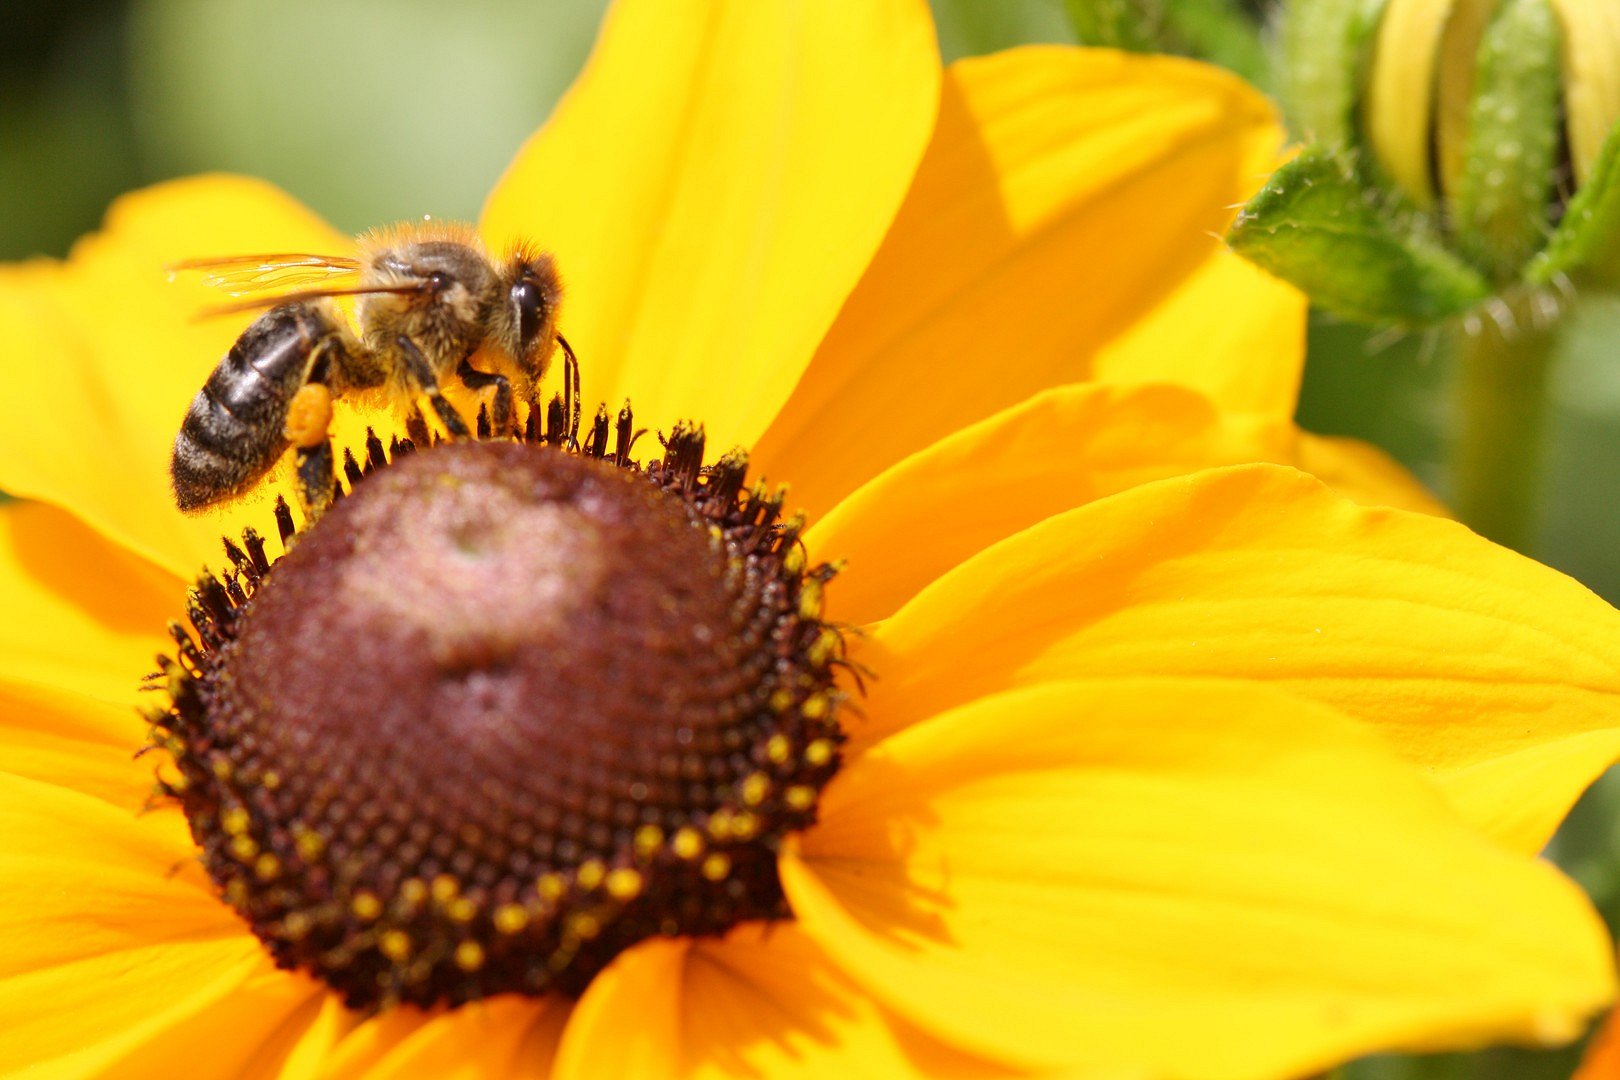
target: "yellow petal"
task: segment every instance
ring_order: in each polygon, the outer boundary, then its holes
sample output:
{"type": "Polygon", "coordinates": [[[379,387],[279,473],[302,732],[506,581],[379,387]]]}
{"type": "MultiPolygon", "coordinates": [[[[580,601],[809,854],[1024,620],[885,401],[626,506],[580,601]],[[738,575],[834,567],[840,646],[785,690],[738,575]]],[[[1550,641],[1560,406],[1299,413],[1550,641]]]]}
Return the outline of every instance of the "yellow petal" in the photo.
{"type": "Polygon", "coordinates": [[[1139,487],[1049,519],[979,554],[933,583],[875,631],[863,660],[879,671],[854,736],[865,741],[987,693],[1053,679],[1105,676],[1203,676],[1273,683],[1328,704],[1378,729],[1408,760],[1430,772],[1474,824],[1519,849],[1537,851],[1579,793],[1620,751],[1620,614],[1571,579],[1479,538],[1456,523],[1398,511],[1357,507],[1304,475],[1272,466],[1243,466],[1139,487]]]}
{"type": "Polygon", "coordinates": [[[183,1018],[175,1017],[152,1027],[149,1038],[98,1068],[96,1074],[112,1080],[149,1077],[153,1080],[170,1080],[179,1073],[188,1077],[216,1077],[220,1080],[295,1080],[301,1068],[307,1078],[308,1050],[318,1050],[329,1036],[327,1003],[336,999],[324,986],[307,977],[275,969],[256,940],[257,957],[246,966],[251,974],[227,995],[183,1018]],[[207,1047],[206,1063],[193,1065],[199,1047],[207,1047]]]}
{"type": "Polygon", "coordinates": [[[185,589],[182,581],[98,535],[62,510],[39,504],[14,503],[0,507],[0,611],[0,685],[54,688],[118,705],[129,711],[129,732],[138,738],[141,729],[132,716],[141,678],[155,668],[154,655],[173,646],[164,630],[167,620],[183,616],[185,589]]]}
{"type": "MultiPolygon", "coordinates": [[[[1046,391],[953,434],[897,463],[844,499],[806,534],[813,557],[847,559],[851,568],[828,593],[831,617],[859,625],[887,616],[929,582],[976,552],[1052,515],[1136,485],[1213,466],[1259,461],[1304,465],[1301,456],[1328,467],[1353,495],[1367,502],[1419,503],[1417,483],[1378,453],[1348,440],[1327,450],[1314,436],[1301,439],[1292,424],[1263,417],[1222,415],[1207,397],[1177,386],[1119,387],[1084,383],[1046,391]],[[947,519],[951,528],[929,527],[947,519]]],[[[1420,504],[1439,509],[1431,498],[1420,504]]]]}
{"type": "Polygon", "coordinates": [[[782,413],[756,448],[755,466],[786,482],[814,519],[854,486],[909,453],[1042,389],[1103,375],[1115,381],[1173,381],[1226,393],[1222,406],[1259,409],[1256,397],[1289,413],[1302,357],[1303,302],[1297,294],[1223,252],[1217,237],[1241,202],[1274,166],[1281,135],[1273,109],[1262,97],[1227,72],[1188,61],[1055,47],[1032,47],[960,62],[949,68],[935,136],[894,226],[782,413]]]}
{"type": "Polygon", "coordinates": [[[181,613],[184,592],[178,580],[101,536],[66,512],[43,504],[17,503],[0,508],[0,605],[9,615],[0,626],[0,770],[61,785],[111,802],[132,814],[151,797],[158,758],[137,761],[133,754],[146,742],[146,725],[136,713],[141,677],[155,668],[155,654],[173,647],[162,631],[165,620],[181,613]]]}
{"type": "Polygon", "coordinates": [[[185,518],[174,508],[167,471],[171,446],[186,408],[208,374],[253,315],[196,320],[198,312],[227,298],[191,280],[167,280],[166,265],[185,258],[264,252],[309,251],[342,254],[352,248],[352,239],[336,234],[286,196],[260,181],[214,175],[164,184],[123,197],[110,209],[103,231],[79,241],[67,263],[39,261],[0,268],[0,331],[15,362],[8,366],[8,391],[0,405],[0,490],[61,505],[126,547],[187,578],[202,559],[216,556],[219,533],[239,531],[234,515],[185,518]]]}
{"type": "Polygon", "coordinates": [[[1378,739],[1330,710],[1272,689],[1225,682],[1101,681],[1028,687],[984,698],[897,735],[849,765],[826,790],[817,826],[783,857],[783,881],[800,924],[856,981],[936,1035],[987,1055],[1032,1066],[1134,1066],[1183,1078],[1298,1077],[1383,1048],[1469,1046],[1492,1040],[1568,1041],[1615,988],[1607,934],[1579,890],[1549,867],[1505,852],[1472,831],[1378,739]]]}
{"type": "Polygon", "coordinates": [[[158,759],[136,760],[135,753],[145,742],[145,725],[129,707],[113,705],[67,691],[11,685],[0,680],[0,771],[92,795],[132,814],[144,808],[154,791],[158,759]]]}
{"type": "Polygon", "coordinates": [[[360,1021],[360,1016],[343,1005],[340,998],[334,993],[325,992],[315,995],[311,1003],[316,1013],[304,1026],[292,1025],[289,1044],[281,1055],[271,1057],[268,1068],[263,1069],[264,1080],[321,1080],[328,1076],[340,1076],[345,1074],[329,1072],[327,1066],[336,1056],[338,1044],[360,1021]]]}
{"type": "Polygon", "coordinates": [[[441,1080],[473,1080],[549,1076],[563,1024],[569,1014],[568,1002],[556,995],[537,1000],[512,994],[469,1004],[435,1015],[400,1038],[381,1058],[362,1071],[333,1071],[328,1075],[379,1080],[415,1080],[426,1076],[441,1080]]]}
{"type": "Polygon", "coordinates": [[[481,230],[496,249],[523,238],[555,252],[569,291],[560,324],[582,360],[586,401],[633,399],[639,420],[662,429],[681,417],[702,420],[717,447],[751,443],[788,394],[879,242],[908,186],[934,121],[940,74],[932,23],[923,0],[799,0],[762,4],[752,0],[620,0],[609,14],[590,64],[548,124],[525,146],[486,204],[481,230]]]}
{"type": "Polygon", "coordinates": [[[1433,166],[1438,174],[1436,181],[1441,191],[1449,194],[1456,192],[1467,162],[1469,122],[1473,104],[1480,45],[1497,6],[1496,0],[1451,0],[1451,11],[1446,17],[1435,63],[1433,131],[1433,166]]]}
{"type": "Polygon", "coordinates": [[[1307,297],[1222,246],[1213,251],[1178,287],[1118,335],[1100,346],[1091,363],[1092,378],[1115,383],[1175,382],[1205,392],[1226,410],[1257,413],[1285,420],[1294,414],[1305,353],[1307,297]]]}
{"type": "Polygon", "coordinates": [[[327,1051],[315,1075],[332,1080],[345,1080],[366,1075],[366,1071],[381,1062],[391,1051],[432,1020],[435,1015],[416,1008],[390,1009],[353,1024],[340,1034],[335,1045],[327,1051]]]}
{"type": "Polygon", "coordinates": [[[287,1045],[299,1013],[316,991],[314,984],[274,970],[268,956],[233,912],[220,902],[199,866],[184,820],[172,808],[140,816],[87,795],[18,777],[0,775],[0,834],[7,838],[0,856],[0,1014],[7,1018],[0,1044],[0,1073],[32,1066],[40,1076],[173,1076],[177,1052],[207,1041],[215,1047],[206,1062],[188,1063],[187,1075],[233,1077],[268,1045],[287,1045]]]}
{"type": "Polygon", "coordinates": [[[1369,140],[1384,171],[1420,205],[1429,206],[1434,198],[1430,161],[1435,75],[1441,52],[1441,37],[1455,0],[1387,0],[1380,16],[1367,93],[1366,124],[1369,140]]]}
{"type": "Polygon", "coordinates": [[[280,1042],[277,1031],[308,1005],[314,988],[290,975],[272,970],[267,956],[255,938],[245,935],[226,939],[149,945],[106,956],[97,956],[0,981],[0,1004],[7,1018],[4,1038],[0,1040],[0,1071],[56,1080],[81,1077],[104,1077],[119,1080],[159,1080],[179,1076],[236,1080],[268,1041],[280,1042]]]}
{"type": "Polygon", "coordinates": [[[1587,181],[1605,139],[1620,121],[1620,12],[1610,0],[1551,0],[1551,5],[1561,24],[1564,55],[1564,102],[1571,156],[1578,183],[1587,181]]]}
{"type": "Polygon", "coordinates": [[[1385,452],[1369,443],[1345,437],[1321,436],[1299,431],[1293,450],[1292,460],[1287,462],[1325,482],[1337,492],[1365,505],[1385,506],[1443,517],[1450,517],[1450,511],[1410,473],[1385,452]]]}
{"type": "Polygon", "coordinates": [[[221,901],[195,859],[196,851],[182,816],[172,807],[140,816],[92,797],[41,782],[0,773],[0,834],[8,838],[0,856],[0,980],[167,942],[235,938],[247,933],[245,927],[221,901]]]}
{"type": "Polygon", "coordinates": [[[591,984],[566,1032],[555,1080],[592,1080],[599,1077],[635,1077],[641,1080],[753,1077],[981,1077],[1008,1076],[1009,1072],[947,1047],[875,1002],[836,967],[796,925],[742,925],[722,940],[649,940],[624,954],[591,984]]]}

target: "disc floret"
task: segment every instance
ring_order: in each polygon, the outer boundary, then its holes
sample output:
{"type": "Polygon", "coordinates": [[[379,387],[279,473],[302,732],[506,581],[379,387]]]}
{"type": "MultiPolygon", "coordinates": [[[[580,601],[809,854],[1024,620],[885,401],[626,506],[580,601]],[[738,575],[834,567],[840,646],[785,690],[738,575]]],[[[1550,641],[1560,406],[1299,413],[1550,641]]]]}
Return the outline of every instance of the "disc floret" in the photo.
{"type": "Polygon", "coordinates": [[[648,936],[717,934],[744,920],[788,917],[775,865],[781,839],[813,822],[819,793],[839,765],[842,635],[822,619],[821,590],[835,569],[806,564],[797,520],[782,520],[782,495],[746,482],[746,457],[736,451],[705,467],[700,429],[677,427],[659,459],[640,467],[629,459],[635,431],[627,408],[614,425],[600,412],[582,447],[565,434],[566,415],[526,439],[457,442],[416,449],[418,440],[369,445],[366,464],[350,461],[350,492],[294,544],[290,514],[277,512],[286,554],[273,564],[259,534],[226,545],[232,569],[199,579],[159,678],[168,701],[151,711],[153,741],[173,754],[180,779],[166,788],[184,809],[210,875],[280,963],[323,977],[353,1005],[456,1003],[505,991],[578,993],[617,953],[648,936]]]}

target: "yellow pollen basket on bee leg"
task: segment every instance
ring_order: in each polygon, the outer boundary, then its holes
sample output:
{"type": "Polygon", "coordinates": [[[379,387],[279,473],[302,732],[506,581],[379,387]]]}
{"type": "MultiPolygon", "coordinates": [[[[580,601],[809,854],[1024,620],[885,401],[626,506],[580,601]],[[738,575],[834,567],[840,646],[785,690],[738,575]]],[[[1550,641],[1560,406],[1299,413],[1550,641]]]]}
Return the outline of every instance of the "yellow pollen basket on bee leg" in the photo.
{"type": "Polygon", "coordinates": [[[299,388],[289,405],[287,416],[283,429],[283,435],[294,447],[306,449],[315,447],[327,438],[333,415],[332,394],[324,384],[311,383],[299,388]]]}

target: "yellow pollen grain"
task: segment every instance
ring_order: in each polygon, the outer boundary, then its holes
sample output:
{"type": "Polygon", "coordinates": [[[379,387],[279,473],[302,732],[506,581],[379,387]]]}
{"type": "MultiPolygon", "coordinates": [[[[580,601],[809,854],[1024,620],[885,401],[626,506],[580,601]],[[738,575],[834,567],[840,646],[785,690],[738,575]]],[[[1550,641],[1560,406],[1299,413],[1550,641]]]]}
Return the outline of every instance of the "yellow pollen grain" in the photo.
{"type": "Polygon", "coordinates": [[[606,891],[613,897],[620,900],[629,900],[640,894],[643,887],[642,875],[638,871],[628,868],[618,868],[608,874],[605,881],[606,891]]]}
{"type": "Polygon", "coordinates": [[[697,830],[690,827],[681,827],[674,835],[671,842],[671,848],[678,857],[685,860],[691,860],[701,854],[705,846],[703,838],[697,830]]]}
{"type": "Polygon", "coordinates": [[[476,941],[464,941],[457,946],[454,952],[454,961],[457,967],[464,971],[470,972],[475,971],[483,966],[485,959],[485,952],[482,946],[476,941]]]}
{"type": "Polygon", "coordinates": [[[777,713],[785,712],[793,705],[794,697],[793,692],[787,688],[779,688],[771,694],[768,703],[771,710],[777,713]]]}
{"type": "Polygon", "coordinates": [[[325,847],[325,842],[318,834],[310,831],[300,831],[296,837],[295,842],[295,848],[300,857],[307,862],[311,862],[319,858],[325,847]]]}
{"type": "Polygon", "coordinates": [[[412,943],[409,935],[403,931],[395,929],[383,932],[378,938],[378,947],[384,956],[393,961],[398,962],[405,961],[412,953],[412,943]]]}
{"type": "Polygon", "coordinates": [[[410,878],[401,883],[398,895],[407,905],[413,907],[421,905],[427,898],[429,891],[427,885],[419,878],[410,878]]]}
{"type": "Polygon", "coordinates": [[[733,839],[746,840],[753,838],[759,831],[759,820],[756,814],[744,811],[734,815],[731,822],[731,835],[733,839]]]}
{"type": "Polygon", "coordinates": [[[369,891],[359,891],[352,898],[350,902],[350,909],[355,916],[363,920],[369,921],[376,918],[381,914],[383,907],[382,903],[376,895],[369,891]]]}
{"type": "Polygon", "coordinates": [[[265,853],[258,856],[254,863],[254,874],[262,881],[270,881],[279,875],[281,868],[280,860],[274,854],[265,853]]]}
{"type": "Polygon", "coordinates": [[[762,772],[755,772],[746,777],[741,785],[740,794],[744,803],[751,806],[758,806],[763,802],[770,792],[771,784],[769,777],[762,772]]]}
{"type": "Polygon", "coordinates": [[[719,881],[724,879],[730,871],[731,863],[729,856],[716,851],[705,858],[701,867],[701,872],[704,877],[712,881],[719,881]]]}
{"type": "Polygon", "coordinates": [[[784,800],[791,809],[798,811],[808,810],[816,803],[816,790],[808,785],[791,785],[784,793],[784,800]]]}
{"type": "Polygon", "coordinates": [[[801,618],[808,619],[819,619],[823,606],[822,588],[819,581],[809,580],[802,585],[798,605],[798,612],[801,618]]]}
{"type": "Polygon", "coordinates": [[[219,819],[221,827],[228,835],[239,836],[246,833],[251,822],[248,812],[243,808],[238,806],[220,810],[219,819]]]}
{"type": "Polygon", "coordinates": [[[818,668],[824,667],[831,658],[836,654],[840,644],[840,636],[833,630],[824,630],[816,639],[807,651],[807,659],[811,666],[818,668]]]}
{"type": "Polygon", "coordinates": [[[229,905],[240,908],[246,904],[249,892],[246,882],[240,878],[233,877],[224,886],[223,895],[229,905]]]}
{"type": "Polygon", "coordinates": [[[590,859],[580,865],[576,872],[576,882],[582,889],[591,890],[602,884],[607,872],[605,864],[599,859],[590,859]]]}
{"type": "Polygon", "coordinates": [[[792,748],[790,740],[784,735],[776,733],[766,742],[766,755],[771,762],[778,764],[785,763],[790,758],[792,748]]]}
{"type": "Polygon", "coordinates": [[[279,788],[281,784],[281,779],[278,772],[272,770],[268,770],[263,773],[260,781],[263,787],[269,790],[275,790],[279,788]]]}
{"type": "Polygon", "coordinates": [[[502,905],[496,909],[493,915],[493,924],[499,933],[511,935],[519,933],[528,925],[529,919],[528,911],[520,905],[512,903],[502,905]]]}
{"type": "Polygon", "coordinates": [[[783,570],[790,575],[797,575],[803,572],[806,562],[803,548],[794,545],[783,558],[783,570]]]}
{"type": "Polygon", "coordinates": [[[452,921],[463,923],[469,922],[477,915],[477,904],[472,900],[466,897],[458,897],[451,900],[446,906],[446,913],[452,921]]]}
{"type": "Polygon", "coordinates": [[[723,840],[730,836],[732,825],[732,812],[725,807],[721,807],[712,813],[707,822],[707,830],[712,838],[723,840]]]}
{"type": "Polygon", "coordinates": [[[548,873],[539,877],[536,884],[537,892],[542,899],[549,901],[554,901],[563,895],[566,890],[566,883],[560,874],[548,873]]]}
{"type": "Polygon", "coordinates": [[[574,937],[585,940],[591,940],[598,936],[601,930],[601,922],[595,915],[588,913],[579,913],[570,917],[567,921],[567,932],[574,937]]]}
{"type": "Polygon", "coordinates": [[[832,760],[834,748],[832,743],[825,739],[816,739],[805,747],[804,758],[809,765],[818,767],[826,764],[832,760]]]}
{"type": "Polygon", "coordinates": [[[455,878],[448,874],[438,874],[431,883],[431,894],[435,902],[442,905],[448,903],[459,894],[459,884],[455,878]]]}
{"type": "Polygon", "coordinates": [[[818,693],[810,696],[802,703],[800,711],[804,717],[814,720],[824,718],[830,710],[830,701],[826,695],[818,693]]]}
{"type": "Polygon", "coordinates": [[[259,853],[259,846],[250,836],[234,836],[229,845],[230,853],[241,862],[248,862],[256,858],[259,853]]]}
{"type": "Polygon", "coordinates": [[[280,923],[280,935],[292,940],[299,940],[305,937],[313,928],[313,923],[309,916],[302,912],[295,911],[288,914],[280,923]]]}
{"type": "Polygon", "coordinates": [[[211,770],[220,781],[227,781],[231,778],[233,771],[232,763],[227,759],[222,757],[215,757],[210,763],[211,770]]]}
{"type": "Polygon", "coordinates": [[[634,837],[634,844],[637,854],[646,857],[655,853],[662,845],[664,841],[664,835],[662,829],[655,825],[647,824],[638,829],[634,837]]]}

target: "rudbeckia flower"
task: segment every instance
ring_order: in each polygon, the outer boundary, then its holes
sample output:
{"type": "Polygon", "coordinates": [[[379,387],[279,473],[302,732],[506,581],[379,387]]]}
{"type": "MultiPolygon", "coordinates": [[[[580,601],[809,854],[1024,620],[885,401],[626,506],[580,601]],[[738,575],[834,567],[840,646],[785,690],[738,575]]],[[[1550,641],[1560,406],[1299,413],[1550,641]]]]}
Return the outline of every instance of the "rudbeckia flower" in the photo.
{"type": "Polygon", "coordinates": [[[1211,237],[1274,161],[1280,136],[1269,107],[1221,71],[1182,61],[1040,47],[969,61],[941,72],[925,6],[903,0],[847,5],[620,3],[588,69],[497,185],[478,228],[493,250],[525,238],[554,250],[570,286],[562,319],[594,399],[631,398],[639,421],[668,435],[670,451],[596,547],[513,478],[566,467],[621,494],[642,483],[594,456],[498,440],[419,450],[381,464],[266,573],[257,540],[219,561],[219,536],[270,527],[267,505],[194,521],[172,510],[165,476],[182,412],[240,326],[192,322],[207,298],[160,267],[194,256],[350,245],[288,199],[254,181],[208,176],[127,196],[66,262],[6,269],[0,319],[13,358],[0,428],[0,1067],[34,1076],[1022,1075],[1290,1078],[1380,1048],[1566,1039],[1613,996],[1609,939],[1574,885],[1524,854],[1616,753],[1620,615],[1567,579],[1431,515],[1433,503],[1368,449],[1299,433],[1287,421],[1298,376],[1303,302],[1222,250],[1211,237]],[[660,573],[700,568],[712,550],[751,561],[728,585],[774,628],[769,663],[704,664],[704,649],[729,656],[738,639],[659,624],[648,612],[679,604],[660,573]],[[511,803],[531,774],[570,768],[502,737],[538,707],[559,727],[596,731],[580,762],[636,758],[674,738],[674,773],[610,777],[567,805],[511,803]],[[387,635],[417,618],[428,641],[533,643],[537,625],[569,659],[597,651],[561,684],[590,708],[557,707],[543,691],[514,712],[499,671],[467,652],[421,668],[387,635]],[[743,680],[745,723],[592,728],[651,659],[685,658],[659,687],[714,698],[715,679],[743,680]],[[160,769],[174,797],[152,796],[134,687],[156,653],[174,654],[164,623],[189,610],[182,667],[166,662],[173,708],[145,703],[184,772],[160,769]],[[767,486],[743,486],[743,454],[703,472],[690,418],[714,446],[746,448],[751,476],[791,482],[798,525],[767,486]],[[678,775],[719,800],[672,830],[652,792],[678,775]],[[643,613],[587,633],[570,574],[614,586],[593,595],[643,613]],[[459,720],[384,728],[423,678],[459,720]],[[480,526],[443,534],[411,511],[457,490],[480,526]],[[838,624],[852,661],[871,671],[866,695],[834,713],[838,624]],[[364,606],[304,572],[321,566],[368,575],[364,606]],[[548,953],[513,962],[512,941],[544,924],[548,953]],[[669,531],[663,511],[711,514],[709,532],[669,531]],[[503,817],[501,866],[490,866],[484,815],[503,817]],[[464,934],[453,950],[424,955],[424,930],[464,934]],[[278,715],[252,746],[226,728],[278,715]],[[510,523],[548,523],[512,556],[510,523]],[[286,705],[363,698],[359,713],[286,705]],[[186,602],[198,564],[222,567],[186,602]]]}

